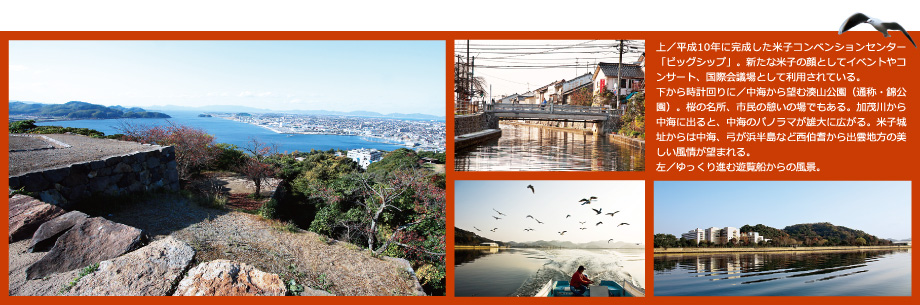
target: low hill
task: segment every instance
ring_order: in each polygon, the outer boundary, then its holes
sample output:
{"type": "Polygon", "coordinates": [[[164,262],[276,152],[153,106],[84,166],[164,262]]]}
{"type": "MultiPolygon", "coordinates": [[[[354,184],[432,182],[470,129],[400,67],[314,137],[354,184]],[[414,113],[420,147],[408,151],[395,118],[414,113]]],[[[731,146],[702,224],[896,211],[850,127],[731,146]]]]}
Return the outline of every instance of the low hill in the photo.
{"type": "Polygon", "coordinates": [[[454,245],[471,246],[480,245],[481,243],[488,242],[495,242],[501,245],[505,245],[505,242],[496,241],[480,236],[475,233],[461,229],[455,227],[455,240],[454,245]]]}
{"type": "Polygon", "coordinates": [[[17,101],[9,103],[9,116],[20,115],[54,118],[81,119],[107,119],[130,118],[171,118],[165,113],[145,111],[144,109],[136,107],[127,108],[119,106],[114,106],[108,107],[100,105],[77,101],[73,101],[63,104],[54,104],[26,103],[17,101]]]}
{"type": "Polygon", "coordinates": [[[575,243],[568,241],[560,241],[554,240],[550,241],[538,240],[540,241],[524,242],[508,242],[508,245],[513,247],[528,248],[559,248],[582,249],[592,249],[615,248],[634,248],[639,249],[644,248],[644,245],[640,243],[629,243],[618,241],[614,242],[602,241],[595,241],[584,243],[575,243]]]}
{"type": "Polygon", "coordinates": [[[786,227],[783,230],[796,240],[801,242],[805,245],[832,246],[882,245],[891,245],[890,241],[876,237],[863,231],[841,226],[837,226],[826,222],[816,223],[798,224],[786,227]]]}

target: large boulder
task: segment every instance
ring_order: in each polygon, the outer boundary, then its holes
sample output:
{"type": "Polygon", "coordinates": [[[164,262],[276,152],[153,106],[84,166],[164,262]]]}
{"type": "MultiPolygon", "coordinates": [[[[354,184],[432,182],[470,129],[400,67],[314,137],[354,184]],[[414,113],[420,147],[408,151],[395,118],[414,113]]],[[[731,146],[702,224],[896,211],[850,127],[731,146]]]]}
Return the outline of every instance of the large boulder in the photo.
{"type": "Polygon", "coordinates": [[[31,197],[22,195],[14,195],[9,201],[9,242],[14,242],[31,237],[41,224],[65,213],[65,211],[59,207],[45,203],[31,197]]]}
{"type": "Polygon", "coordinates": [[[284,283],[277,274],[273,274],[260,271],[249,265],[227,260],[215,260],[203,263],[189,270],[188,274],[179,284],[177,289],[173,295],[182,296],[284,296],[287,290],[284,283]]]}
{"type": "Polygon", "coordinates": [[[29,280],[43,277],[50,274],[82,268],[105,260],[114,258],[138,248],[142,245],[145,240],[143,232],[139,229],[110,221],[100,217],[90,218],[75,226],[59,237],[52,248],[44,257],[27,268],[26,273],[29,280]]]}
{"type": "Polygon", "coordinates": [[[88,218],[87,214],[77,211],[71,211],[46,222],[40,225],[33,235],[28,250],[29,252],[42,251],[46,251],[53,246],[58,237],[74,226],[82,222],[88,218]]]}
{"type": "Polygon", "coordinates": [[[111,260],[101,261],[98,270],[84,277],[69,291],[68,295],[93,296],[165,296],[178,281],[193,259],[195,252],[188,244],[172,237],[166,237],[135,251],[111,260]]]}

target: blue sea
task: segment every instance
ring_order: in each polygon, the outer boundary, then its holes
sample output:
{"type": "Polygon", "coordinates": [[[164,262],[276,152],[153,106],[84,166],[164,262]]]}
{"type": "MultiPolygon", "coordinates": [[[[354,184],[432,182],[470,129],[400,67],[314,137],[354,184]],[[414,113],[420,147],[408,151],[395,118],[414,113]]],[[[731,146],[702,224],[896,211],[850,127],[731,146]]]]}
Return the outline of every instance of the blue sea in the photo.
{"type": "MultiPolygon", "coordinates": [[[[129,123],[139,125],[164,125],[171,123],[188,125],[202,129],[215,137],[216,142],[233,144],[244,148],[253,137],[263,142],[278,144],[280,152],[291,152],[295,151],[308,152],[312,149],[319,150],[339,149],[346,150],[361,148],[370,148],[387,151],[391,151],[403,147],[395,144],[380,143],[381,140],[356,136],[330,135],[279,134],[265,128],[250,124],[214,117],[198,117],[199,112],[190,112],[172,111],[166,113],[173,117],[169,119],[123,119],[129,123]]],[[[41,122],[36,125],[45,125],[95,129],[108,135],[120,133],[116,128],[121,124],[122,119],[111,119],[109,120],[81,120],[41,122]]]]}

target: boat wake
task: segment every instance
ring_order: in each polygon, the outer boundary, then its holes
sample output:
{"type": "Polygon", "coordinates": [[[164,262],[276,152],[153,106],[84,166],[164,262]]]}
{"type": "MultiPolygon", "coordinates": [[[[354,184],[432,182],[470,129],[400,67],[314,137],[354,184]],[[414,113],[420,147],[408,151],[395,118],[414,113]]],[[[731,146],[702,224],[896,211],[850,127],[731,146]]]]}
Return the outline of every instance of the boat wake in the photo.
{"type": "Polygon", "coordinates": [[[566,249],[564,250],[546,250],[548,262],[542,266],[539,270],[528,278],[514,294],[514,296],[534,296],[549,280],[558,281],[563,280],[568,281],[579,266],[585,266],[588,278],[597,282],[601,280],[612,280],[618,283],[628,282],[644,290],[643,284],[623,268],[623,262],[626,258],[619,256],[613,251],[607,251],[566,249]]]}

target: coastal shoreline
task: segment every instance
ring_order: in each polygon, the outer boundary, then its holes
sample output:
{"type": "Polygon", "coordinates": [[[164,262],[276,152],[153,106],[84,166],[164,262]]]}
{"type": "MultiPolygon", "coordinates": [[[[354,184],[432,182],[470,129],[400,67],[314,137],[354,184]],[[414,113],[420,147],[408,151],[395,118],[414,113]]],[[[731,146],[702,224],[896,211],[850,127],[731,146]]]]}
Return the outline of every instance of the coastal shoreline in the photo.
{"type": "Polygon", "coordinates": [[[369,142],[380,143],[382,144],[395,145],[408,148],[415,148],[406,145],[403,143],[395,143],[388,139],[361,135],[337,134],[317,132],[318,133],[300,132],[286,132],[275,129],[269,126],[244,122],[230,118],[217,116],[219,118],[241,123],[248,124],[261,127],[269,130],[278,134],[285,134],[322,135],[349,136],[359,137],[369,142]]]}
{"type": "Polygon", "coordinates": [[[911,246],[865,246],[861,247],[849,246],[844,247],[781,247],[759,248],[669,248],[665,249],[661,248],[654,248],[654,255],[681,254],[700,254],[723,253],[747,253],[770,252],[774,253],[779,252],[818,252],[841,251],[864,251],[900,249],[911,249],[911,246]]]}

